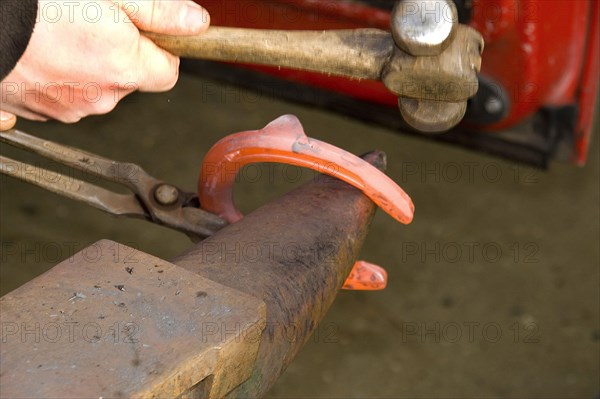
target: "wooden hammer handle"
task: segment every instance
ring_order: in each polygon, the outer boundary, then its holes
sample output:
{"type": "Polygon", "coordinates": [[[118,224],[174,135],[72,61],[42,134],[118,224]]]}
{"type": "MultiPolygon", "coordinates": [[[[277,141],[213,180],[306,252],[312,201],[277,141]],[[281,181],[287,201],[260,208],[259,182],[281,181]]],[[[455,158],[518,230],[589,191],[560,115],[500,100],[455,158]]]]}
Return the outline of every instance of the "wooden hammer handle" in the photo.
{"type": "Polygon", "coordinates": [[[143,34],[152,40],[160,47],[176,55],[184,57],[218,61],[257,64],[298,69],[362,79],[380,80],[384,66],[394,50],[394,43],[390,34],[382,30],[372,29],[315,31],[266,30],[224,27],[211,27],[206,33],[194,36],[173,36],[146,32],[143,34]]]}

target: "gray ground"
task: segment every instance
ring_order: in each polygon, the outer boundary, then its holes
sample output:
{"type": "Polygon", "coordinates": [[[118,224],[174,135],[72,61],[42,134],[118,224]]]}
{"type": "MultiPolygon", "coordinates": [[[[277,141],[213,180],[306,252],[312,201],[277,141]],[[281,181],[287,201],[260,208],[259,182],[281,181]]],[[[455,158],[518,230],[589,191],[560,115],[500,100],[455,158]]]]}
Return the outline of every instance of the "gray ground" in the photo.
{"type": "MultiPolygon", "coordinates": [[[[379,293],[342,292],[316,335],[269,394],[271,398],[324,397],[480,398],[485,397],[536,398],[563,397],[592,398],[600,392],[599,189],[598,130],[587,166],[582,169],[566,164],[556,164],[546,173],[452,147],[403,136],[341,116],[267,98],[184,75],[175,90],[163,95],[134,95],[108,116],[90,118],[73,126],[19,122],[23,130],[110,157],[142,164],[150,174],[191,189],[195,186],[200,160],[212,144],[226,134],[261,127],[276,117],[289,112],[299,116],[308,134],[359,154],[375,148],[387,151],[390,175],[412,196],[417,210],[414,223],[404,227],[379,211],[361,257],[385,266],[389,273],[389,288],[379,293]]],[[[71,253],[105,237],[169,259],[190,245],[185,236],[137,220],[116,220],[106,214],[13,180],[2,178],[0,204],[2,255],[0,288],[2,295],[31,279],[71,253]]],[[[276,173],[275,190],[267,179],[238,185],[236,197],[246,212],[293,186],[276,173]]],[[[3,146],[2,154],[23,158],[23,154],[3,146]]]]}

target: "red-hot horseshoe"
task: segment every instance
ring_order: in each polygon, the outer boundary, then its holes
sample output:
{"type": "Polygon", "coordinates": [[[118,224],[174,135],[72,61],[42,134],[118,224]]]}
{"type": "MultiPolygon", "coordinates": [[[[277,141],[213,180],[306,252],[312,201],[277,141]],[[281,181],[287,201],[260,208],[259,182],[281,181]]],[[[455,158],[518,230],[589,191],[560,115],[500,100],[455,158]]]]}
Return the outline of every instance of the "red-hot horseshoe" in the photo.
{"type": "MultiPolygon", "coordinates": [[[[235,206],[233,200],[233,187],[238,171],[247,164],[262,162],[270,162],[290,164],[311,169],[337,178],[359,189],[376,204],[392,217],[402,223],[407,224],[413,220],[414,206],[410,198],[397,184],[381,171],[355,155],[327,143],[307,137],[300,122],[294,115],[283,115],[260,130],[242,132],[225,137],[214,145],[205,157],[202,165],[198,187],[200,203],[205,210],[219,215],[231,223],[238,221],[243,216],[235,206]]],[[[380,270],[373,269],[364,262],[361,266],[362,273],[356,273],[355,268],[350,276],[364,276],[366,270],[370,270],[371,282],[378,280],[377,276],[381,276],[380,270]]],[[[346,281],[345,286],[360,287],[366,281],[359,279],[354,281],[346,281]]],[[[385,286],[385,276],[382,285],[385,286]]]]}

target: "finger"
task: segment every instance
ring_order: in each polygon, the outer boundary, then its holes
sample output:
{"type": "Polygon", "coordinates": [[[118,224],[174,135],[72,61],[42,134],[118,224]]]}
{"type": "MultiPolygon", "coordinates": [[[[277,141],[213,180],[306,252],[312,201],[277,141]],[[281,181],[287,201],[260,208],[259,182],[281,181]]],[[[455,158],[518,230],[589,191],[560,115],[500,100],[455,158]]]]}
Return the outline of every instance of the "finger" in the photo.
{"type": "Polygon", "coordinates": [[[13,114],[2,110],[0,110],[0,131],[5,131],[10,129],[14,127],[16,123],[17,119],[16,115],[13,114]]]}
{"type": "Polygon", "coordinates": [[[143,92],[160,92],[170,90],[177,83],[179,72],[179,58],[160,48],[154,44],[151,40],[144,36],[140,37],[137,69],[138,76],[137,81],[138,89],[143,92]]]}
{"type": "Polygon", "coordinates": [[[210,17],[207,11],[202,7],[192,1],[184,0],[147,0],[131,1],[119,0],[120,7],[128,16],[131,20],[139,29],[159,33],[178,35],[189,35],[202,33],[210,26],[210,17]]]}
{"type": "Polygon", "coordinates": [[[37,110],[33,110],[27,109],[21,106],[14,106],[8,103],[6,104],[2,104],[2,111],[11,114],[30,120],[37,121],[47,121],[48,117],[42,113],[38,112],[37,110]]]}

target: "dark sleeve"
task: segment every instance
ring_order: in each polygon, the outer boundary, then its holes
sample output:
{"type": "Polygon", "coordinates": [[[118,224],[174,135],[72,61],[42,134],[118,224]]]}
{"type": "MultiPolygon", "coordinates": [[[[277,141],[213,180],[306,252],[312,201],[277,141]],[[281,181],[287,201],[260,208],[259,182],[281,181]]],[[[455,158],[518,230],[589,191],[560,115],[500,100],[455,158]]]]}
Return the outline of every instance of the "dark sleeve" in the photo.
{"type": "Polygon", "coordinates": [[[11,71],[15,66],[25,51],[30,39],[35,25],[38,5],[38,0],[0,0],[0,80],[3,80],[11,71]]]}

